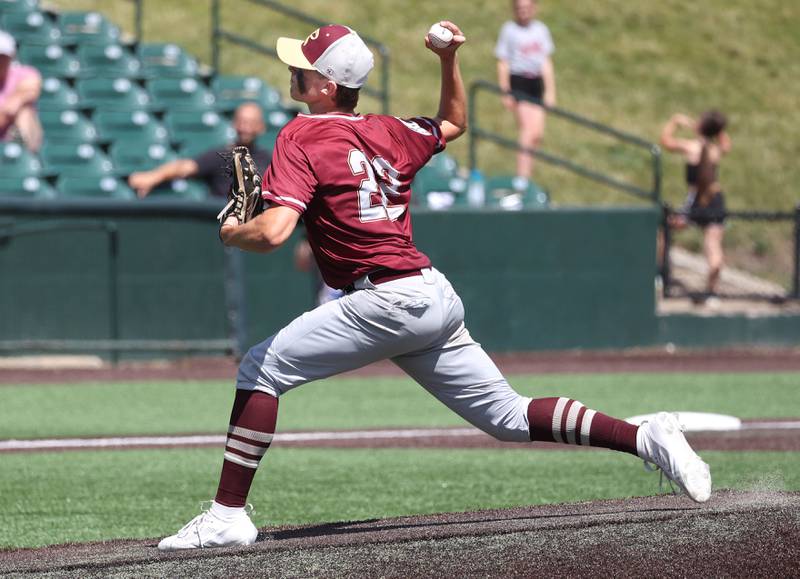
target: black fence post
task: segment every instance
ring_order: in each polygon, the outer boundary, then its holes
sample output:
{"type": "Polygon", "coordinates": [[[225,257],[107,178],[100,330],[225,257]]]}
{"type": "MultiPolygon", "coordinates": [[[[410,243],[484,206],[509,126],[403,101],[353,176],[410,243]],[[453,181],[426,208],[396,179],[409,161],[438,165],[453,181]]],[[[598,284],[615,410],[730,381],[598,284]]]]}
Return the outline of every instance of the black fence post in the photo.
{"type": "Polygon", "coordinates": [[[670,250],[671,246],[671,232],[669,224],[669,218],[671,210],[668,204],[664,203],[662,206],[662,228],[663,234],[662,238],[661,259],[661,270],[660,272],[662,284],[662,297],[669,297],[669,290],[671,283],[670,250]]]}
{"type": "MultiPolygon", "coordinates": [[[[119,327],[119,289],[118,270],[119,236],[116,224],[112,222],[105,222],[104,224],[108,238],[109,260],[109,272],[108,276],[109,294],[109,310],[110,338],[114,343],[118,343],[120,338],[119,327]]],[[[111,361],[114,366],[119,362],[119,352],[116,348],[111,350],[111,361]]]]}
{"type": "Polygon", "coordinates": [[[135,28],[136,40],[137,44],[143,42],[143,0],[135,0],[135,28]]]}
{"type": "Polygon", "coordinates": [[[793,284],[792,297],[795,299],[800,299],[800,204],[798,204],[795,209],[794,216],[794,253],[793,284]]]}
{"type": "Polygon", "coordinates": [[[212,0],[211,11],[211,25],[212,37],[211,41],[212,55],[212,66],[215,74],[219,74],[220,60],[219,40],[220,22],[219,0],[212,0]]]}

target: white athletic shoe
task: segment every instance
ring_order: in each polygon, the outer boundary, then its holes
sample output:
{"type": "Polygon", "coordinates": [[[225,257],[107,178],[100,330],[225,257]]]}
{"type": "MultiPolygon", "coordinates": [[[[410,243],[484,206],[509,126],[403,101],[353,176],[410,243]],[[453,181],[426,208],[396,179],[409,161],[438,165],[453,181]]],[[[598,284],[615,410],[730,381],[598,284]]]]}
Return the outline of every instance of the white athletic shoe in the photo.
{"type": "Polygon", "coordinates": [[[218,547],[241,546],[251,545],[255,542],[258,531],[246,513],[229,521],[222,520],[208,510],[203,512],[188,523],[175,535],[164,538],[158,545],[159,550],[164,551],[218,547]]]}
{"type": "Polygon", "coordinates": [[[676,416],[666,412],[659,412],[653,420],[642,424],[637,434],[637,450],[641,458],[658,466],[668,478],[673,481],[693,500],[700,503],[708,501],[711,494],[711,480],[709,467],[691,448],[683,435],[682,428],[676,416]]]}

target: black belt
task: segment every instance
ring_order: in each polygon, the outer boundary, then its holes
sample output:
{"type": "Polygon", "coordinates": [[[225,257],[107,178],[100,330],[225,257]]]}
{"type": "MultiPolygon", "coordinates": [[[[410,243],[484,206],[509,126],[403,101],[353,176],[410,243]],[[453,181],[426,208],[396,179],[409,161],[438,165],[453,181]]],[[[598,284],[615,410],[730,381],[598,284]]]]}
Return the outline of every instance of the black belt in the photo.
{"type": "MultiPolygon", "coordinates": [[[[370,282],[375,285],[403,278],[422,275],[421,269],[401,271],[389,269],[381,269],[367,274],[370,282]]],[[[344,293],[348,294],[356,291],[355,282],[354,281],[343,288],[344,293]]]]}

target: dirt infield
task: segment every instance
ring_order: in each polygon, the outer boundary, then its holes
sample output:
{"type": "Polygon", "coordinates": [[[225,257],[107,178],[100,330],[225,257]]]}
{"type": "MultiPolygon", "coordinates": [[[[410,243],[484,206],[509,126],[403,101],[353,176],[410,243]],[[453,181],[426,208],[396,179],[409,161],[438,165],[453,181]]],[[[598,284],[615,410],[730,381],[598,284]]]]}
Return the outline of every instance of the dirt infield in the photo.
{"type": "MultiPolygon", "coordinates": [[[[663,349],[620,351],[571,351],[514,353],[491,355],[504,374],[610,373],[687,372],[767,372],[800,371],[800,349],[738,349],[671,351],[663,349]]],[[[155,362],[123,363],[119,365],[87,368],[61,367],[50,363],[43,357],[39,368],[16,368],[7,366],[0,368],[0,384],[49,383],[63,383],[89,381],[106,382],[150,380],[234,380],[237,372],[237,362],[231,358],[185,358],[170,362],[163,361],[155,362]]],[[[388,360],[348,373],[352,376],[402,376],[403,372],[388,360]]]]}
{"type": "Polygon", "coordinates": [[[245,548],[160,554],[156,548],[156,540],[130,540],[0,552],[0,573],[22,577],[162,577],[166,576],[219,577],[500,577],[575,576],[722,577],[796,577],[800,562],[800,494],[763,491],[739,492],[717,492],[707,504],[697,505],[682,497],[664,496],[474,512],[262,529],[256,544],[245,548]]]}

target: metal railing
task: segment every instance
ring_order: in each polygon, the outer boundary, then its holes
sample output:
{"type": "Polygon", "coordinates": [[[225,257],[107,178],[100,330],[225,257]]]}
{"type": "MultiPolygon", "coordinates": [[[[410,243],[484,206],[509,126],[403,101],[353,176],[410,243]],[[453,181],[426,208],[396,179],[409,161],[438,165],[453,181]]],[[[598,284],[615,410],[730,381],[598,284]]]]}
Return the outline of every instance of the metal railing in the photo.
{"type": "MultiPolygon", "coordinates": [[[[791,287],[784,296],[775,295],[749,296],[764,299],[800,299],[800,204],[791,212],[763,211],[726,211],[722,215],[710,212],[704,216],[747,221],[786,222],[793,222],[793,261],[791,283],[791,287]]],[[[664,203],[662,224],[664,235],[664,245],[662,263],[660,271],[663,285],[663,297],[670,297],[675,284],[673,279],[669,256],[672,245],[672,228],[669,223],[670,216],[677,215],[689,217],[690,213],[684,210],[674,210],[664,203]]]]}
{"type": "MultiPolygon", "coordinates": [[[[220,10],[221,0],[212,0],[211,16],[212,20],[212,65],[215,71],[220,72],[221,41],[225,40],[233,44],[239,45],[271,58],[278,59],[277,52],[273,47],[245,37],[232,30],[223,28],[221,24],[220,10]]],[[[366,36],[360,35],[365,43],[374,49],[380,59],[380,88],[376,88],[366,85],[360,89],[367,95],[381,100],[381,110],[383,114],[389,114],[389,75],[390,53],[388,48],[376,40],[366,36]]],[[[246,0],[251,3],[319,28],[330,23],[313,17],[301,11],[272,0],[246,0]]]]}
{"type": "Polygon", "coordinates": [[[662,183],[662,165],[661,150],[659,146],[634,135],[613,128],[557,107],[546,107],[542,102],[527,95],[513,91],[508,93],[495,84],[484,80],[478,80],[471,84],[469,90],[469,163],[472,170],[478,165],[477,152],[478,141],[482,139],[492,142],[504,148],[516,151],[524,151],[547,163],[563,168],[573,173],[640,198],[656,203],[660,203],[662,183]],[[543,106],[549,114],[562,118],[572,123],[613,138],[619,141],[647,151],[651,157],[652,177],[652,186],[649,190],[636,185],[588,168],[573,161],[547,152],[543,150],[521,147],[516,141],[484,128],[479,123],[477,101],[479,92],[486,92],[501,95],[512,94],[517,100],[527,100],[543,106]]]}

